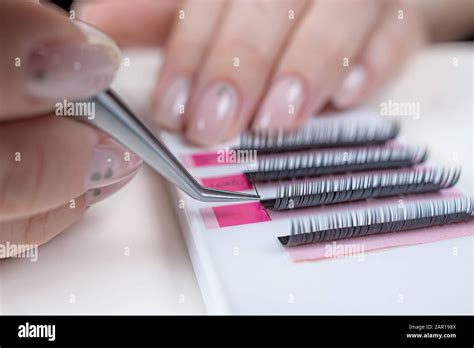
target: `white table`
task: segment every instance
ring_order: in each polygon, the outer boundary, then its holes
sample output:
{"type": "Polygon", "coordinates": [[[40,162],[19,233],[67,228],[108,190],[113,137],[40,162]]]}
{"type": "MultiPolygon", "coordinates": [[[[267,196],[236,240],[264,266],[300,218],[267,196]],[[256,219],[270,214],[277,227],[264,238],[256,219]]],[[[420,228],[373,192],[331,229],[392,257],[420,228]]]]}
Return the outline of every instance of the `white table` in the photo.
{"type": "MultiPolygon", "coordinates": [[[[168,203],[168,194],[163,179],[145,166],[130,184],[112,197],[90,209],[82,221],[40,248],[38,262],[32,262],[26,259],[13,259],[0,261],[0,314],[160,314],[205,313],[204,308],[191,263],[172,208],[168,203]]],[[[463,164],[463,174],[460,186],[474,197],[474,151],[473,82],[474,61],[472,44],[447,44],[433,47],[418,55],[393,82],[368,103],[378,111],[382,102],[420,102],[422,116],[418,120],[408,117],[401,117],[403,136],[412,142],[428,145],[433,160],[447,164],[463,164]]],[[[159,61],[159,52],[138,50],[125,52],[132,65],[122,69],[113,85],[138,112],[146,112],[148,96],[159,61]]],[[[474,289],[474,276],[466,283],[474,289]]],[[[474,255],[471,245],[471,260],[474,255]]]]}

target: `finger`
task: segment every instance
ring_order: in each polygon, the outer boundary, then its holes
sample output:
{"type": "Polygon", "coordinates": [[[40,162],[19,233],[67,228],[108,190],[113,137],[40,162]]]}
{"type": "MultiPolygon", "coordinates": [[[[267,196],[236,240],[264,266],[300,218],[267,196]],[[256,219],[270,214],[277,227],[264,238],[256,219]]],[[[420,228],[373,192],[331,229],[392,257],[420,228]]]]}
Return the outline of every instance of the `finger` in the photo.
{"type": "Polygon", "coordinates": [[[15,256],[16,252],[27,246],[36,247],[47,242],[76,222],[82,217],[86,209],[85,198],[85,194],[63,204],[55,209],[27,217],[9,221],[0,222],[0,244],[5,246],[4,250],[10,250],[7,246],[14,246],[17,248],[11,250],[7,255],[0,255],[0,257],[10,257],[15,256]]]}
{"type": "Polygon", "coordinates": [[[189,108],[189,120],[186,125],[186,135],[189,140],[200,145],[208,145],[219,142],[232,136],[248,125],[249,120],[255,109],[276,59],[293,24],[288,15],[290,9],[297,12],[303,7],[304,1],[280,1],[276,2],[260,1],[234,1],[229,5],[228,12],[203,66],[199,73],[199,77],[193,90],[189,108]]]}
{"type": "Polygon", "coordinates": [[[109,197],[121,189],[130,182],[137,173],[137,170],[133,170],[132,172],[124,177],[118,181],[106,186],[101,186],[94,188],[88,190],[85,195],[85,203],[87,207],[89,207],[102,201],[109,197]]]}
{"type": "Polygon", "coordinates": [[[421,22],[417,17],[416,12],[406,3],[392,3],[386,9],[383,18],[371,36],[366,46],[361,53],[357,63],[352,67],[350,72],[341,83],[332,97],[332,103],[339,108],[347,108],[358,104],[370,95],[384,83],[397,73],[403,64],[426,40],[423,29],[419,26],[421,22]]]}
{"type": "Polygon", "coordinates": [[[26,120],[3,123],[0,129],[0,138],[2,142],[0,149],[0,213],[0,219],[15,219],[54,209],[73,198],[81,195],[89,190],[103,187],[119,181],[135,171],[142,162],[139,158],[112,139],[86,124],[54,115],[49,115],[26,120]]]}
{"type": "Polygon", "coordinates": [[[153,106],[149,121],[152,126],[162,127],[172,130],[180,130],[183,125],[186,102],[188,98],[194,75],[201,63],[212,37],[215,32],[220,17],[224,9],[225,1],[192,0],[185,3],[181,13],[176,20],[174,27],[167,42],[165,62],[160,71],[160,77],[153,95],[153,106]]]}
{"type": "Polygon", "coordinates": [[[344,74],[344,58],[350,59],[355,56],[376,21],[380,6],[377,2],[359,1],[338,2],[326,1],[313,2],[293,34],[274,75],[272,84],[261,105],[252,126],[255,130],[270,129],[291,129],[296,127],[308,117],[322,108],[344,74]]]}
{"type": "Polygon", "coordinates": [[[178,9],[180,5],[180,1],[159,0],[137,0],[133,1],[127,0],[97,0],[93,1],[87,0],[83,0],[73,4],[78,18],[99,28],[121,45],[153,46],[160,45],[165,41],[178,9]]]}
{"type": "MultiPolygon", "coordinates": [[[[14,220],[4,221],[0,221],[0,245],[30,246],[34,247],[44,244],[75,223],[82,217],[87,208],[107,198],[118,191],[123,187],[132,179],[136,172],[113,184],[97,189],[90,190],[86,193],[63,204],[58,208],[31,216],[14,220]]],[[[0,258],[13,256],[17,253],[13,253],[6,255],[0,255],[0,258]]],[[[21,248],[15,248],[21,251],[21,248]]]]}
{"type": "Polygon", "coordinates": [[[120,63],[119,51],[113,42],[100,32],[80,24],[75,25],[57,9],[50,6],[42,6],[32,2],[7,0],[2,2],[2,10],[0,14],[0,37],[2,41],[2,52],[0,59],[0,119],[26,117],[53,109],[55,102],[65,99],[76,99],[88,97],[107,87],[112,80],[120,63]]]}

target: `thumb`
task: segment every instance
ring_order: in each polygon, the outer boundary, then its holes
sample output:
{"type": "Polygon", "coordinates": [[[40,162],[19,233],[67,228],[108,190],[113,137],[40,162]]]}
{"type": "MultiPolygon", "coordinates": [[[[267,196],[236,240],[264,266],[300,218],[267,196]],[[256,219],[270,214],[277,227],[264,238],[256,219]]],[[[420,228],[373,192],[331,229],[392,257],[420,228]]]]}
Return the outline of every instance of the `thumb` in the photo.
{"type": "Polygon", "coordinates": [[[0,120],[11,119],[43,113],[52,109],[55,103],[67,99],[79,99],[89,97],[106,88],[111,82],[120,64],[120,53],[113,41],[99,31],[80,22],[71,20],[58,9],[52,6],[23,1],[6,0],[1,2],[0,21],[0,41],[2,45],[2,54],[0,58],[0,120]]]}

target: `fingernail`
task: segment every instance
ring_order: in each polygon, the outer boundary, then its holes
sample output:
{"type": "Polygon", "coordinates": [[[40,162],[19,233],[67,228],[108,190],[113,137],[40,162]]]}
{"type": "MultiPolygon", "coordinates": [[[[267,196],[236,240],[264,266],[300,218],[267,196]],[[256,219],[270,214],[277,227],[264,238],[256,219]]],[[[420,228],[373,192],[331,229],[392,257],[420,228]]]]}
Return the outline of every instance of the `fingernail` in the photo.
{"type": "Polygon", "coordinates": [[[158,125],[170,130],[178,130],[182,128],[183,122],[183,118],[185,110],[185,106],[188,99],[191,86],[191,82],[189,78],[185,77],[176,77],[170,84],[158,102],[158,108],[153,111],[156,118],[158,125]]]}
{"type": "Polygon", "coordinates": [[[368,78],[368,74],[366,69],[362,65],[358,65],[352,69],[343,81],[341,85],[336,91],[332,98],[332,102],[336,107],[341,108],[346,107],[350,105],[365,86],[367,82],[368,78]]]}
{"type": "Polygon", "coordinates": [[[89,97],[106,88],[112,81],[120,65],[120,51],[113,41],[100,31],[79,21],[72,21],[84,35],[84,40],[76,42],[65,42],[43,43],[39,44],[32,49],[27,57],[26,84],[26,94],[36,98],[58,100],[66,98],[84,98],[89,97]]]}
{"type": "Polygon", "coordinates": [[[88,207],[101,201],[109,197],[118,191],[122,188],[134,177],[138,170],[135,170],[127,176],[119,181],[115,183],[110,185],[92,189],[88,190],[85,195],[85,206],[88,207]]]}
{"type": "Polygon", "coordinates": [[[281,129],[294,122],[294,120],[299,114],[305,100],[304,89],[303,84],[299,78],[293,77],[285,77],[274,82],[264,100],[262,105],[252,126],[255,130],[259,130],[271,128],[273,129],[277,128],[281,129]]]}
{"type": "Polygon", "coordinates": [[[200,102],[191,121],[186,134],[189,140],[201,145],[211,145],[223,140],[227,135],[230,129],[232,123],[235,118],[238,107],[238,95],[234,87],[228,83],[217,83],[210,86],[200,102]]]}
{"type": "Polygon", "coordinates": [[[111,138],[109,136],[97,144],[92,153],[87,169],[84,187],[87,190],[99,188],[116,183],[126,177],[137,169],[143,161],[136,155],[111,138]]]}

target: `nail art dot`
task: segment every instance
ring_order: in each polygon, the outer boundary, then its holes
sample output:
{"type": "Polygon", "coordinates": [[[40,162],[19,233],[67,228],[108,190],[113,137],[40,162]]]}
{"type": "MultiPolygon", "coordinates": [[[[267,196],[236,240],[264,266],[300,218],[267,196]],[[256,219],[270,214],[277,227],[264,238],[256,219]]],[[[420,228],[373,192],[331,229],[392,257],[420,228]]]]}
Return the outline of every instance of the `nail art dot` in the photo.
{"type": "Polygon", "coordinates": [[[36,72],[35,77],[35,79],[40,80],[44,80],[46,76],[46,72],[43,70],[39,70],[41,71],[36,72]]]}
{"type": "Polygon", "coordinates": [[[217,91],[217,95],[220,97],[221,96],[225,93],[226,93],[227,89],[228,88],[224,85],[222,86],[220,86],[217,91]]]}
{"type": "Polygon", "coordinates": [[[101,179],[102,177],[100,173],[99,172],[95,172],[90,176],[90,180],[93,181],[97,181],[101,179]]]}
{"type": "Polygon", "coordinates": [[[113,174],[113,170],[109,167],[109,169],[108,167],[105,173],[104,176],[105,179],[111,178],[113,174]]]}

